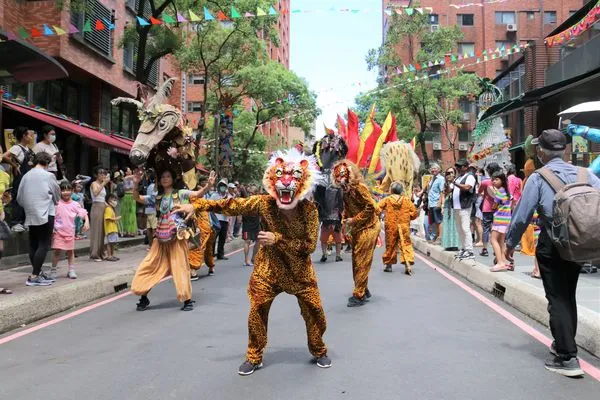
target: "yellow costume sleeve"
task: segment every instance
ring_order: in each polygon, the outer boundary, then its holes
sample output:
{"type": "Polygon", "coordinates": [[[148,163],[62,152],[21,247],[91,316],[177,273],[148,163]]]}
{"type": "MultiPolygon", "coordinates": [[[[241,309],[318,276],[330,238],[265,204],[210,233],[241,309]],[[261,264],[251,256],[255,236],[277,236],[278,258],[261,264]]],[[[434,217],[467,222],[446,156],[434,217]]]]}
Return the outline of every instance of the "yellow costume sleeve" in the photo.
{"type": "Polygon", "coordinates": [[[379,215],[385,211],[388,204],[388,197],[384,198],[377,203],[377,214],[379,215]]]}
{"type": "Polygon", "coordinates": [[[362,198],[362,201],[365,205],[363,210],[359,213],[352,217],[353,223],[353,229],[357,230],[361,228],[364,224],[368,222],[376,212],[377,207],[372,197],[368,188],[363,184],[359,183],[355,189],[357,196],[362,198]]]}
{"type": "Polygon", "coordinates": [[[246,198],[233,198],[218,200],[213,200],[197,199],[192,201],[197,216],[204,211],[209,211],[223,214],[231,216],[259,215],[265,200],[270,196],[266,195],[257,195],[246,198]]]}
{"type": "Polygon", "coordinates": [[[419,214],[414,204],[410,199],[405,197],[403,207],[407,207],[406,208],[409,212],[411,220],[415,220],[419,215],[419,214]]]}
{"type": "Polygon", "coordinates": [[[304,257],[311,255],[316,249],[319,227],[318,211],[314,203],[309,202],[305,202],[304,208],[298,212],[302,212],[302,218],[305,218],[305,225],[307,230],[305,239],[294,239],[288,238],[282,233],[278,232],[274,232],[275,238],[275,242],[274,246],[286,253],[294,253],[299,254],[304,257]]]}

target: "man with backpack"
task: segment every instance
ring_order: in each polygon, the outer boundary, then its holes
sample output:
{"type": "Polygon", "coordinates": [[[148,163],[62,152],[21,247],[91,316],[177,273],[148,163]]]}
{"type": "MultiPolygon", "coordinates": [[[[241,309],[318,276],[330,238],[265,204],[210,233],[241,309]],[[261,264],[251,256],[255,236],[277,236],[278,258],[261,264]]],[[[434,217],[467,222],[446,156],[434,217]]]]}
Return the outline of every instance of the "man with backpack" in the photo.
{"type": "Polygon", "coordinates": [[[454,182],[452,196],[455,224],[460,237],[461,249],[456,257],[462,260],[474,260],[473,245],[473,241],[471,229],[471,214],[473,205],[476,199],[476,179],[473,173],[469,171],[469,164],[467,160],[461,159],[455,165],[459,175],[454,182]]]}
{"type": "Polygon", "coordinates": [[[527,181],[520,200],[513,213],[511,222],[506,235],[506,257],[512,259],[514,251],[532,218],[534,211],[538,211],[542,227],[536,250],[536,258],[539,265],[544,288],[548,302],[549,322],[554,341],[550,349],[551,356],[545,363],[546,369],[570,377],[574,377],[583,375],[577,356],[577,346],[575,340],[577,325],[577,314],[576,293],[577,283],[582,264],[586,261],[600,259],[598,248],[600,241],[600,233],[598,229],[600,210],[600,180],[589,171],[569,164],[563,161],[566,147],[566,137],[560,130],[550,129],[543,132],[531,142],[537,146],[537,157],[545,166],[533,173],[527,181]]]}

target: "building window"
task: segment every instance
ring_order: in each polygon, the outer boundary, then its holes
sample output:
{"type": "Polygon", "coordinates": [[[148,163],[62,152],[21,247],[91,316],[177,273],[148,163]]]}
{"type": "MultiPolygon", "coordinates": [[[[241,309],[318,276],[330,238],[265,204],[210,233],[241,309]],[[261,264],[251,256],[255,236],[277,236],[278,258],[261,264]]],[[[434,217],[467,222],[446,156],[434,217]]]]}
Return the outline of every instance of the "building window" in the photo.
{"type": "MultiPolygon", "coordinates": [[[[137,67],[137,62],[138,46],[137,42],[125,43],[123,47],[123,59],[124,69],[130,73],[135,74],[137,67]]],[[[151,86],[157,86],[159,77],[159,64],[158,60],[155,60],[150,70],[146,83],[151,86]]]]}
{"type": "Polygon", "coordinates": [[[463,125],[458,128],[458,141],[461,142],[469,142],[470,140],[470,131],[468,127],[469,126],[463,125]]]}
{"type": "Polygon", "coordinates": [[[474,24],[474,14],[457,14],[457,24],[461,26],[473,26],[474,24]]]}
{"type": "Polygon", "coordinates": [[[498,11],[496,12],[495,13],[495,21],[497,25],[515,24],[516,22],[516,16],[515,12],[510,12],[498,11]]]}
{"type": "Polygon", "coordinates": [[[557,22],[557,16],[556,11],[545,11],[544,14],[544,24],[556,24],[557,22]]]}
{"type": "Polygon", "coordinates": [[[120,135],[134,140],[140,124],[137,114],[137,110],[126,104],[122,104],[118,106],[112,106],[111,111],[111,130],[120,135]]]}
{"type": "Polygon", "coordinates": [[[202,112],[202,103],[200,102],[188,102],[187,105],[187,112],[202,112]]]}
{"type": "Polygon", "coordinates": [[[514,42],[506,41],[496,41],[495,44],[496,44],[496,48],[501,49],[508,49],[512,48],[515,44],[514,42]]]}
{"type": "Polygon", "coordinates": [[[34,82],[33,87],[33,104],[40,107],[47,108],[48,104],[48,87],[47,82],[43,81],[37,81],[39,82],[34,82]]]}
{"type": "MultiPolygon", "coordinates": [[[[90,21],[93,25],[98,19],[106,25],[114,22],[114,17],[111,10],[107,8],[97,0],[85,0],[85,8],[71,11],[71,23],[81,31],[86,21],[90,21]]],[[[102,30],[97,30],[93,28],[91,31],[81,33],[76,35],[83,39],[84,42],[89,45],[103,55],[112,59],[113,39],[113,30],[106,29],[102,30]]]]}
{"type": "Polygon", "coordinates": [[[49,81],[49,101],[48,106],[49,110],[59,113],[64,113],[65,110],[64,103],[65,98],[64,93],[64,87],[63,82],[59,81],[49,81]]]}
{"type": "Polygon", "coordinates": [[[471,54],[475,52],[475,44],[471,42],[461,42],[463,43],[458,43],[458,53],[462,55],[465,54],[471,54]]]}
{"type": "Polygon", "coordinates": [[[204,85],[205,81],[204,76],[196,74],[190,74],[189,77],[188,81],[190,85],[204,85]]]}
{"type": "Polygon", "coordinates": [[[439,15],[437,14],[430,14],[429,17],[429,23],[433,25],[438,25],[439,23],[439,15]]]}
{"type": "Polygon", "coordinates": [[[530,20],[530,21],[535,19],[535,12],[531,11],[529,11],[525,14],[527,15],[527,19],[530,20]]]}

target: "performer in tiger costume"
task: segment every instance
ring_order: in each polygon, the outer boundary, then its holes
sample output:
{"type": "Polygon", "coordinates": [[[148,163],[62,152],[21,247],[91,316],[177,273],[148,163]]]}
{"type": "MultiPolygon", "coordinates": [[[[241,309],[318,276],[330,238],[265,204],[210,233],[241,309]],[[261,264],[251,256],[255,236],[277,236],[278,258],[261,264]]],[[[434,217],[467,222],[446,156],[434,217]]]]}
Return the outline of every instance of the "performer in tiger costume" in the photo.
{"type": "Polygon", "coordinates": [[[311,191],[319,175],[314,157],[303,155],[295,149],[274,153],[263,179],[263,185],[269,195],[258,195],[245,198],[226,199],[214,201],[198,199],[189,205],[182,205],[177,208],[189,216],[206,210],[229,215],[259,215],[263,231],[259,232],[257,239],[261,246],[255,259],[255,266],[248,285],[248,295],[250,300],[249,327],[249,340],[246,359],[237,372],[241,375],[249,375],[262,366],[263,353],[267,343],[268,313],[274,298],[283,291],[296,296],[306,325],[309,349],[318,367],[327,368],[332,366],[322,337],[326,329],[326,320],[320,297],[316,276],[310,256],[316,249],[319,227],[318,212],[316,206],[305,198],[311,191]]]}
{"type": "Polygon", "coordinates": [[[332,172],[332,181],[334,185],[341,187],[343,192],[345,221],[351,229],[352,265],[355,288],[354,287],[353,296],[348,299],[348,307],[362,306],[371,295],[368,289],[368,275],[370,271],[374,252],[380,231],[380,224],[375,203],[368,188],[365,184],[362,176],[357,166],[348,160],[340,160],[334,166],[332,172]]]}
{"type": "Polygon", "coordinates": [[[378,209],[379,213],[385,213],[384,223],[385,227],[385,239],[386,249],[383,255],[383,262],[386,266],[384,272],[392,272],[392,265],[397,264],[397,253],[399,247],[400,249],[400,261],[405,264],[405,273],[410,276],[412,272],[411,267],[414,263],[414,251],[410,236],[410,221],[418,218],[418,212],[413,203],[408,197],[404,196],[404,188],[402,184],[398,182],[393,182],[390,187],[390,195],[382,199],[378,204],[378,209]]]}

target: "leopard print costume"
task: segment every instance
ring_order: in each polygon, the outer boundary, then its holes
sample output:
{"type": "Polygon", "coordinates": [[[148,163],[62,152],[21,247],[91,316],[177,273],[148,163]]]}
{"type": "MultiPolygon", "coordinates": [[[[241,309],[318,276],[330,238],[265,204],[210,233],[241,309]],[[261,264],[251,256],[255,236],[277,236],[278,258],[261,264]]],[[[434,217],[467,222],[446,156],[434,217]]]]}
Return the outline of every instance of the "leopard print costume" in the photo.
{"type": "Polygon", "coordinates": [[[393,182],[400,182],[404,186],[407,197],[412,195],[414,175],[418,172],[420,166],[420,162],[418,157],[410,145],[402,141],[388,143],[384,145],[381,151],[380,157],[385,168],[386,173],[379,188],[384,193],[388,193],[390,186],[393,182]]]}
{"type": "Polygon", "coordinates": [[[208,212],[201,212],[196,218],[196,226],[200,231],[199,239],[200,241],[200,246],[190,250],[188,256],[191,269],[198,270],[202,267],[204,262],[211,271],[215,268],[214,253],[214,247],[216,239],[216,232],[212,229],[208,212]]]}
{"type": "Polygon", "coordinates": [[[305,199],[318,175],[314,157],[301,155],[297,150],[293,149],[285,153],[276,154],[271,161],[271,167],[264,173],[263,184],[270,195],[257,195],[246,198],[226,199],[215,201],[199,199],[192,203],[196,212],[209,211],[231,215],[260,215],[262,230],[274,233],[275,243],[271,245],[261,245],[255,259],[255,264],[248,286],[248,294],[250,302],[250,311],[248,319],[249,339],[246,360],[253,364],[260,364],[267,341],[268,314],[272,303],[276,296],[283,292],[296,296],[306,325],[309,351],[315,358],[326,357],[327,349],[322,337],[326,329],[325,313],[322,307],[316,276],[310,256],[316,249],[319,227],[318,211],[315,204],[305,199]]]}
{"type": "Polygon", "coordinates": [[[352,268],[355,287],[352,296],[363,301],[368,290],[368,277],[372,264],[373,256],[380,230],[380,223],[376,211],[376,205],[367,186],[363,183],[362,176],[356,165],[347,160],[342,160],[335,164],[332,173],[332,181],[334,185],[341,186],[343,191],[345,218],[353,220],[351,226],[352,268]]]}
{"type": "Polygon", "coordinates": [[[413,203],[408,197],[393,194],[379,201],[378,206],[379,213],[385,213],[385,235],[386,249],[383,255],[383,263],[386,265],[393,265],[397,263],[397,251],[400,247],[400,263],[408,262],[407,272],[410,272],[410,265],[414,265],[414,251],[411,240],[410,233],[410,221],[418,218],[418,213],[413,203]]]}

